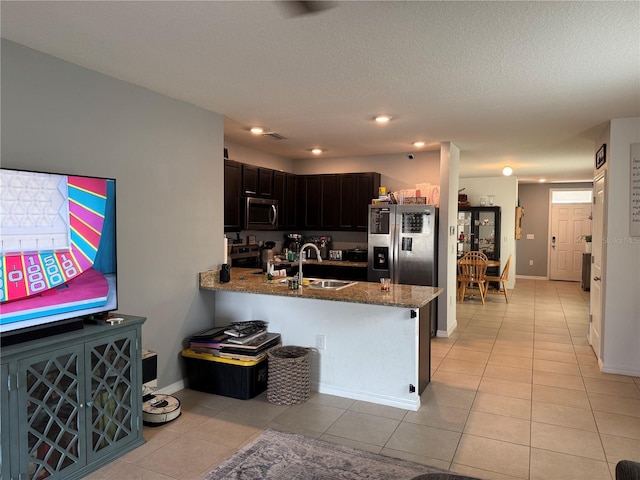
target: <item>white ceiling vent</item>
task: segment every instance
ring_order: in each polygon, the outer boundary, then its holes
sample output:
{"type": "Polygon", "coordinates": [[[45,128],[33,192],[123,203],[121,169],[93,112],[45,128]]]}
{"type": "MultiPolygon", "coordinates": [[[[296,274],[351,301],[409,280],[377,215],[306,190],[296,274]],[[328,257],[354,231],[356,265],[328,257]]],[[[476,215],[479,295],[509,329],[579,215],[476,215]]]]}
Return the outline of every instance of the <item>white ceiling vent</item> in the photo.
{"type": "Polygon", "coordinates": [[[284,140],[288,138],[275,132],[266,132],[261,135],[266,136],[267,136],[272,138],[276,140],[284,140]]]}

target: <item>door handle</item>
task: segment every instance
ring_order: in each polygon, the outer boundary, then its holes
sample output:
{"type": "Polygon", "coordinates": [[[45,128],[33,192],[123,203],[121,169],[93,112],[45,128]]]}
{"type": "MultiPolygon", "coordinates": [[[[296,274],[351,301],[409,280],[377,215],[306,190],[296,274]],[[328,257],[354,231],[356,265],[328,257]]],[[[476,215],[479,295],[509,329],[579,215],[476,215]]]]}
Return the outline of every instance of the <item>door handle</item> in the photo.
{"type": "Polygon", "coordinates": [[[270,213],[271,221],[270,220],[271,225],[276,225],[277,221],[277,209],[275,205],[271,205],[271,209],[270,213]]]}
{"type": "Polygon", "coordinates": [[[556,237],[554,236],[552,236],[552,248],[555,249],[556,243],[556,237]]]}
{"type": "Polygon", "coordinates": [[[601,279],[601,277],[596,276],[592,279],[595,281],[600,281],[601,279]]]}

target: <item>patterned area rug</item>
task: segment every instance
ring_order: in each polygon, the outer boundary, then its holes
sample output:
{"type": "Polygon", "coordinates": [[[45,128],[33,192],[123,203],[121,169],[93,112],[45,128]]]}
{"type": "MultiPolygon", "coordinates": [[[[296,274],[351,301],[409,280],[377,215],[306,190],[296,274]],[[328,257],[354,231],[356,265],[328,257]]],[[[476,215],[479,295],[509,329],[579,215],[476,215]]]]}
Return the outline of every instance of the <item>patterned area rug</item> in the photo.
{"type": "Polygon", "coordinates": [[[300,435],[267,430],[229,459],[205,476],[203,480],[260,480],[264,479],[281,480],[354,480],[359,479],[382,480],[408,480],[425,473],[444,473],[444,471],[433,467],[329,443],[300,435]]]}

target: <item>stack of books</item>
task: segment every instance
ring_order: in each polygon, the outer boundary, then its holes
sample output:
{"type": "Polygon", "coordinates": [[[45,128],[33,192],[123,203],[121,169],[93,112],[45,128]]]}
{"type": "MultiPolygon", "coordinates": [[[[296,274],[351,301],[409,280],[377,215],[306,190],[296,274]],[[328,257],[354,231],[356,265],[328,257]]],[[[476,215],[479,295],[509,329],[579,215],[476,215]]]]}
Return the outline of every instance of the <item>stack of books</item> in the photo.
{"type": "Polygon", "coordinates": [[[266,321],[251,321],[234,323],[226,327],[213,328],[190,337],[190,348],[196,352],[207,353],[221,357],[242,360],[259,361],[266,357],[269,350],[281,345],[281,337],[279,333],[272,333],[267,331],[266,321]]]}
{"type": "Polygon", "coordinates": [[[208,353],[216,355],[223,343],[226,342],[229,337],[224,331],[227,327],[215,327],[194,335],[189,339],[190,348],[195,351],[203,353],[208,353]]]}

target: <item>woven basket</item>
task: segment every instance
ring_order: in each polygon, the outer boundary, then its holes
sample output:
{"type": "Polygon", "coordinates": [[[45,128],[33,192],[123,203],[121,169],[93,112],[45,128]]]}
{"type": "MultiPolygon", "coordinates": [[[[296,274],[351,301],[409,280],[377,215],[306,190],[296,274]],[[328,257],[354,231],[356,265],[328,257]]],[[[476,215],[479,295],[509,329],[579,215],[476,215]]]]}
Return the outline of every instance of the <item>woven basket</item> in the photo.
{"type": "Polygon", "coordinates": [[[295,346],[284,346],[271,349],[268,354],[267,398],[269,402],[282,405],[291,405],[303,402],[309,398],[310,386],[309,349],[295,346]]]}

